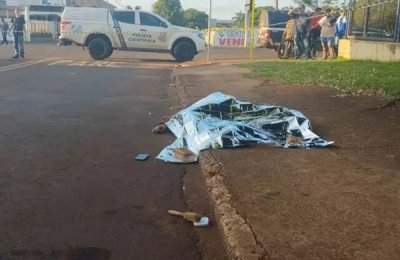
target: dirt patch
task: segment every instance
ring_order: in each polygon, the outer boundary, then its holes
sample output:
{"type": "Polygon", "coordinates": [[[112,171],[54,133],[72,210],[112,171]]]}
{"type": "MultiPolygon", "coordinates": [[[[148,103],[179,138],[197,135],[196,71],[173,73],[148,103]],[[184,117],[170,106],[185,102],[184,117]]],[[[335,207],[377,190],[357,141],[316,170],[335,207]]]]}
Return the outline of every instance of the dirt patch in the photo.
{"type": "Polygon", "coordinates": [[[332,89],[284,86],[276,82],[268,82],[256,88],[257,99],[262,97],[266,103],[280,104],[300,110],[309,117],[316,133],[327,139],[336,141],[335,146],[329,149],[299,150],[285,150],[261,146],[248,149],[222,150],[215,151],[216,156],[224,165],[224,170],[229,173],[225,178],[225,182],[232,193],[234,205],[242,216],[250,222],[256,235],[272,258],[283,259],[311,259],[315,258],[334,259],[392,259],[399,258],[400,249],[396,241],[400,241],[400,222],[396,216],[400,213],[400,201],[397,188],[400,183],[399,166],[400,116],[397,109],[391,109],[397,105],[397,101],[391,103],[383,109],[372,111],[368,109],[382,103],[382,98],[366,96],[345,96],[338,99],[332,89]]]}
{"type": "Polygon", "coordinates": [[[109,249],[94,247],[81,247],[79,248],[72,248],[64,250],[52,250],[48,251],[38,250],[16,249],[9,251],[11,252],[5,253],[0,255],[0,259],[22,259],[26,260],[43,259],[50,259],[54,260],[58,259],[63,260],[110,260],[112,255],[109,249]]]}
{"type": "Polygon", "coordinates": [[[392,100],[386,103],[375,108],[373,109],[380,110],[400,110],[400,99],[394,99],[396,100],[392,100]]]}
{"type": "MultiPolygon", "coordinates": [[[[347,96],[331,88],[287,86],[275,81],[258,82],[240,77],[244,71],[231,67],[218,67],[218,77],[213,76],[217,68],[203,67],[198,74],[202,86],[194,88],[185,85],[189,101],[194,101],[209,94],[217,89],[249,101],[274,105],[281,105],[301,111],[309,118],[316,133],[326,140],[334,140],[336,145],[329,149],[294,150],[274,148],[269,146],[257,146],[244,149],[226,149],[204,152],[199,160],[206,175],[208,187],[217,209],[217,213],[227,246],[233,253],[233,257],[240,258],[242,251],[246,256],[283,259],[400,259],[400,248],[397,242],[400,238],[400,200],[398,188],[400,184],[400,119],[397,101],[389,102],[381,109],[369,109],[387,102],[386,98],[365,95],[347,96]],[[240,245],[241,252],[234,247],[242,234],[247,234],[249,243],[240,245]],[[238,220],[225,218],[232,213],[238,220]],[[247,231],[240,230],[241,224],[245,226],[247,231]]],[[[194,74],[194,69],[187,69],[187,74],[194,74]]]]}
{"type": "Polygon", "coordinates": [[[109,250],[95,247],[89,247],[85,248],[81,248],[71,249],[68,253],[68,259],[71,260],[106,260],[110,259],[111,255],[111,253],[109,250]]]}

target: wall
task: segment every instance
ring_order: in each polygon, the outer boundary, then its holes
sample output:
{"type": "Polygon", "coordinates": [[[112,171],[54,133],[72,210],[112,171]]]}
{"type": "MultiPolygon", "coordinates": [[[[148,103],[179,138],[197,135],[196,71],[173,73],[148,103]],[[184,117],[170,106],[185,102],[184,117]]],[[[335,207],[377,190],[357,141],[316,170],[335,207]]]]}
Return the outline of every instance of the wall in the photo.
{"type": "Polygon", "coordinates": [[[400,61],[400,43],[376,42],[372,41],[360,40],[349,39],[340,40],[339,47],[339,58],[354,60],[369,60],[382,61],[387,62],[400,61]]]}

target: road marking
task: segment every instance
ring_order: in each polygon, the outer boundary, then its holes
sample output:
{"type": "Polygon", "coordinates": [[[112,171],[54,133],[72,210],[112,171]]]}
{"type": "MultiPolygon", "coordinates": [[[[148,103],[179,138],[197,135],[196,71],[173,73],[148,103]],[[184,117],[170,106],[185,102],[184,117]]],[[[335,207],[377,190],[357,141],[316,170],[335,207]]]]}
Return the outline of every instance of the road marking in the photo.
{"type": "Polygon", "coordinates": [[[37,64],[38,64],[44,61],[45,60],[39,60],[37,61],[29,61],[16,64],[8,65],[9,66],[0,67],[0,72],[4,72],[7,71],[21,68],[31,66],[37,64]]]}
{"type": "Polygon", "coordinates": [[[27,62],[17,63],[1,67],[0,66],[0,70],[5,69],[16,67],[18,67],[25,64],[29,64],[35,62],[33,61],[25,61],[27,62]]]}
{"type": "Polygon", "coordinates": [[[70,66],[87,67],[118,68],[146,68],[150,69],[167,68],[171,68],[173,64],[169,63],[164,64],[162,63],[145,63],[140,60],[134,61],[128,59],[128,62],[118,61],[102,61],[84,60],[75,58],[63,59],[60,60],[55,58],[47,58],[49,59],[37,60],[33,60],[15,64],[0,67],[0,72],[3,72],[26,67],[42,63],[49,62],[48,65],[51,66],[59,65],[70,66]]]}
{"type": "Polygon", "coordinates": [[[165,68],[172,67],[173,64],[167,63],[169,64],[151,63],[143,63],[141,60],[135,61],[124,62],[120,61],[98,61],[88,60],[70,59],[56,60],[52,59],[51,62],[47,65],[51,66],[55,66],[60,65],[68,66],[89,67],[117,68],[142,68],[140,67],[149,68],[165,68]]]}
{"type": "Polygon", "coordinates": [[[124,62],[106,61],[94,61],[76,60],[68,59],[66,60],[59,60],[52,62],[48,64],[49,66],[60,65],[74,66],[87,67],[96,67],[115,68],[132,68],[134,67],[129,64],[124,62]]]}

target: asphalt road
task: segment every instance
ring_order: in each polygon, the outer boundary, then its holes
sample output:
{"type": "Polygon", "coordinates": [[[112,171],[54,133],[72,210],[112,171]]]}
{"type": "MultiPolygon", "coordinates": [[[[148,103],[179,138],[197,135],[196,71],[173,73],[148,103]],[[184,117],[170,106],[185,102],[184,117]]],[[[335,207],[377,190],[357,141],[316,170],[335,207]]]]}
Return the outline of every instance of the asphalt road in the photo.
{"type": "MultiPolygon", "coordinates": [[[[165,214],[168,209],[191,210],[191,204],[185,200],[184,189],[185,175],[198,175],[198,167],[189,167],[161,162],[154,158],[162,148],[174,139],[171,135],[153,135],[150,130],[164,116],[173,114],[176,101],[170,73],[171,61],[149,58],[145,61],[137,60],[116,60],[97,62],[79,56],[59,54],[59,58],[53,57],[53,49],[48,48],[47,56],[41,54],[39,50],[46,52],[46,45],[27,45],[27,60],[9,60],[10,45],[0,49],[0,260],[59,259],[89,260],[118,259],[225,259],[223,248],[216,226],[196,231],[191,224],[165,214]],[[143,162],[135,161],[134,157],[140,153],[150,153],[150,159],[143,162]]],[[[204,213],[210,210],[205,199],[200,207],[204,213]]]]}
{"type": "MultiPolygon", "coordinates": [[[[90,59],[89,53],[78,46],[57,46],[57,42],[38,42],[34,43],[30,43],[26,44],[26,57],[32,59],[38,59],[53,58],[58,59],[62,58],[65,59],[69,58],[90,59]]],[[[151,53],[119,51],[114,51],[113,55],[108,60],[114,60],[118,59],[143,62],[162,62],[166,63],[170,62],[176,64],[171,55],[163,53],[151,53]]],[[[249,49],[243,48],[211,48],[210,53],[211,61],[230,60],[234,60],[241,59],[245,60],[249,59],[249,49]]],[[[277,58],[276,52],[270,49],[263,48],[254,50],[254,59],[273,59],[277,58]]],[[[1,52],[2,53],[1,58],[8,58],[13,56],[13,49],[11,45],[6,46],[0,46],[1,52]]],[[[194,59],[195,62],[205,62],[207,59],[207,52],[200,52],[194,59]]]]}

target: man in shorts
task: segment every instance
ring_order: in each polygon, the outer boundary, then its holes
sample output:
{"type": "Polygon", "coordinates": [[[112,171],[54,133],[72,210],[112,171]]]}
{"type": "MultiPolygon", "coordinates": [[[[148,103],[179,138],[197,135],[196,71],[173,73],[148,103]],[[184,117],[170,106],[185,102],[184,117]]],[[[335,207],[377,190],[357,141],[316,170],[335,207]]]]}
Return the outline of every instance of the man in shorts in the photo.
{"type": "Polygon", "coordinates": [[[322,50],[323,55],[322,57],[323,59],[327,59],[328,55],[328,49],[329,51],[329,57],[332,59],[336,58],[335,57],[335,24],[336,22],[335,17],[331,12],[331,8],[330,10],[329,8],[325,10],[325,16],[321,18],[319,22],[318,23],[321,27],[321,33],[320,38],[321,36],[322,50]]]}

